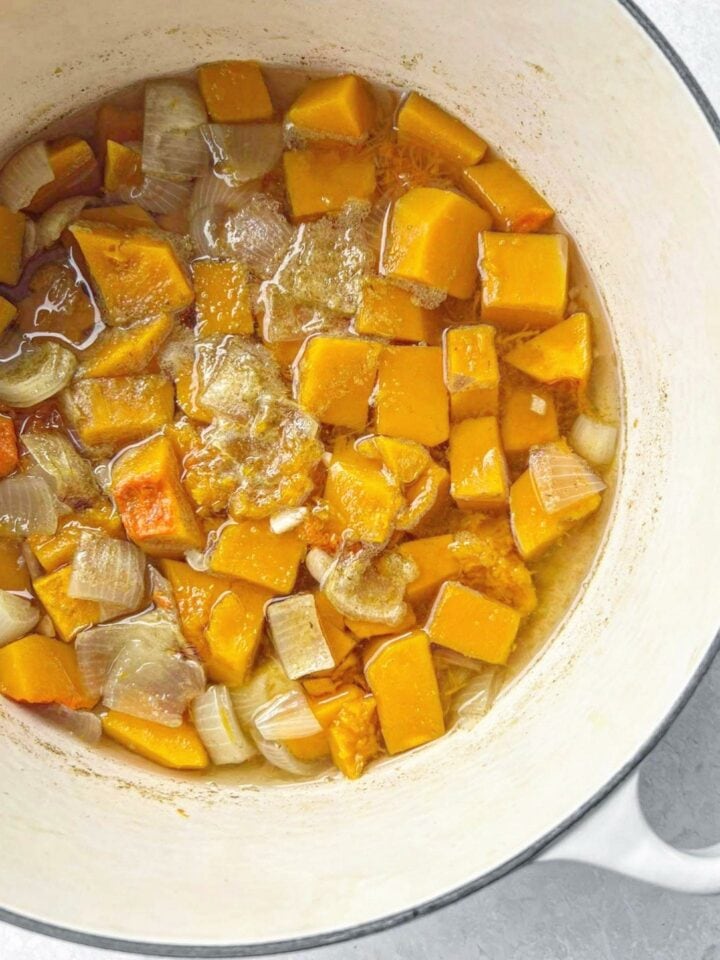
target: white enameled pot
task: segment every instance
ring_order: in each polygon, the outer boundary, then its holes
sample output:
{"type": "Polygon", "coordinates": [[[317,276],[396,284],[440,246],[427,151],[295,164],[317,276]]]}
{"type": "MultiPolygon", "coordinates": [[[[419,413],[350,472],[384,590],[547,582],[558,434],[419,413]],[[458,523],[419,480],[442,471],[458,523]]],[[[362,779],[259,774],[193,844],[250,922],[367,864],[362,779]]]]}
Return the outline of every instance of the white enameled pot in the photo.
{"type": "MultiPolygon", "coordinates": [[[[720,463],[720,155],[711,109],[654,43],[634,8],[614,0],[347,0],[177,0],[173,4],[131,0],[4,0],[0,14],[3,78],[2,154],[63,113],[145,76],[183,71],[204,60],[238,57],[345,70],[419,89],[461,116],[509,154],[555,205],[591,270],[610,316],[621,366],[624,420],[618,489],[603,546],[574,604],[545,652],[475,730],[457,732],[422,750],[380,765],[359,782],[328,781],[263,788],[215,784],[90,751],[8,702],[0,703],[0,916],[63,936],[182,955],[239,954],[326,941],[376,928],[476,888],[535,855],[608,791],[653,743],[708,663],[720,618],[718,474],[720,463]]],[[[622,869],[679,886],[720,889],[719,862],[661,849],[623,803],[632,783],[548,854],[609,862],[610,840],[621,838],[622,869]]]]}

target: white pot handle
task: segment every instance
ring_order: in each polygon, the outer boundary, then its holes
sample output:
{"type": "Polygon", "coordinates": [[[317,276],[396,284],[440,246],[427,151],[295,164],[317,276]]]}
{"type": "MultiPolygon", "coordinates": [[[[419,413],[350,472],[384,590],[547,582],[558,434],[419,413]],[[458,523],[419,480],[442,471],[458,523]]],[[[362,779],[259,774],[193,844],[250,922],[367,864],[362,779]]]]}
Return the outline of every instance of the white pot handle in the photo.
{"type": "Polygon", "coordinates": [[[669,889],[687,893],[702,894],[720,894],[720,844],[694,850],[681,850],[668,845],[655,834],[642,813],[638,794],[639,774],[635,770],[604,800],[537,857],[539,861],[568,860],[598,866],[669,889]]]}

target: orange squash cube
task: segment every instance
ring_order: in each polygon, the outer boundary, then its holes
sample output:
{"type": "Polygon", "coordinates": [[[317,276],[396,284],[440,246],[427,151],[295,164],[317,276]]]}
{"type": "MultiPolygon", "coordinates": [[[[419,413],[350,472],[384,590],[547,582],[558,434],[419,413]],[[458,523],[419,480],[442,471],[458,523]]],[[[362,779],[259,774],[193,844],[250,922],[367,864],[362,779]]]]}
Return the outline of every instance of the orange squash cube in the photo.
{"type": "Polygon", "coordinates": [[[339,337],[314,336],[307,341],[298,361],[295,378],[295,395],[300,406],[324,423],[361,431],[367,424],[369,399],[375,383],[381,347],[377,342],[339,337]]]}
{"type": "Polygon", "coordinates": [[[16,432],[13,421],[8,417],[4,416],[0,416],[0,478],[6,477],[17,468],[19,460],[16,432]]]}
{"type": "Polygon", "coordinates": [[[491,223],[490,216],[470,200],[451,191],[432,187],[415,187],[400,197],[395,203],[391,213],[390,227],[383,262],[384,273],[392,277],[428,286],[460,299],[469,299],[474,293],[478,278],[478,237],[491,223]]]}
{"type": "Polygon", "coordinates": [[[6,645],[0,649],[0,694],[17,701],[36,704],[47,703],[60,703],[72,709],[90,709],[97,703],[84,689],[78,667],[74,648],[53,638],[37,634],[32,634],[6,645]]]}
{"type": "Polygon", "coordinates": [[[450,433],[449,459],[452,497],[462,509],[491,510],[503,508],[508,500],[508,480],[506,463],[500,439],[497,417],[488,417],[467,419],[452,426],[450,433]]]}
{"type": "Polygon", "coordinates": [[[367,696],[360,699],[353,699],[343,705],[327,731],[333,763],[347,778],[353,780],[359,778],[369,762],[380,753],[380,748],[376,703],[373,697],[367,696]]]}
{"type": "Polygon", "coordinates": [[[102,719],[104,733],[128,749],[158,764],[172,769],[197,770],[206,768],[209,764],[209,758],[197,731],[189,721],[185,721],[181,726],[173,728],[111,710],[106,713],[102,719]]]}
{"type": "Polygon", "coordinates": [[[558,439],[559,433],[554,399],[550,392],[541,388],[518,387],[511,392],[505,402],[501,420],[501,435],[503,447],[508,454],[524,453],[532,446],[552,441],[558,439]]]}
{"type": "Polygon", "coordinates": [[[240,686],[245,682],[253,663],[262,638],[265,605],[273,596],[271,591],[250,583],[236,582],[232,590],[220,598],[212,608],[206,634],[208,653],[205,662],[207,673],[212,680],[232,686],[240,686]]]}
{"type": "Polygon", "coordinates": [[[274,109],[259,64],[254,61],[219,61],[201,66],[198,70],[198,84],[211,120],[217,123],[238,123],[267,120],[273,117],[274,109]]]}
{"type": "Polygon", "coordinates": [[[494,664],[505,664],[513,646],[520,624],[520,614],[510,606],[492,599],[473,589],[457,582],[446,582],[442,586],[431,611],[425,628],[432,642],[448,648],[469,657],[494,664]]]}
{"type": "Polygon", "coordinates": [[[356,645],[356,639],[346,632],[346,621],[322,592],[318,590],[313,593],[318,620],[327,644],[333,659],[336,664],[342,663],[356,645]]]}
{"type": "Polygon", "coordinates": [[[505,361],[540,382],[549,383],[565,380],[572,380],[582,383],[586,382],[590,374],[592,362],[592,337],[590,317],[584,313],[576,313],[550,329],[514,348],[504,357],[505,361]]]}
{"type": "Polygon", "coordinates": [[[47,147],[48,159],[55,178],[39,189],[26,209],[33,214],[41,213],[59,200],[78,195],[96,193],[100,186],[100,171],[94,152],[85,140],[74,137],[66,137],[50,142],[47,147]]]}
{"type": "Polygon", "coordinates": [[[473,325],[450,328],[445,332],[443,340],[446,383],[450,392],[450,403],[451,419],[456,422],[467,418],[497,414],[500,377],[495,346],[495,328],[488,325],[473,325]]]}
{"type": "Polygon", "coordinates": [[[354,319],[354,331],[361,335],[382,337],[387,339],[414,343],[423,342],[433,345],[440,342],[441,321],[436,310],[431,310],[413,302],[412,293],[381,277],[372,277],[367,280],[363,289],[361,305],[354,319]]]}
{"type": "Polygon", "coordinates": [[[349,200],[370,200],[376,189],[375,167],[371,157],[353,156],[333,150],[307,150],[286,151],[282,156],[288,196],[293,218],[299,220],[339,212],[349,200]]]}
{"type": "Polygon", "coordinates": [[[519,233],[532,232],[537,230],[554,217],[554,211],[539,193],[505,160],[495,159],[465,169],[463,175],[463,183],[469,194],[491,213],[496,229],[519,233]]]}
{"type": "Polygon", "coordinates": [[[355,442],[355,450],[368,459],[381,462],[386,469],[398,483],[403,485],[413,483],[429,466],[431,462],[430,454],[425,447],[415,441],[377,435],[370,435],[361,438],[355,442]]]}
{"type": "Polygon", "coordinates": [[[241,579],[265,588],[275,594],[286,594],[291,592],[296,580],[299,566],[305,555],[305,546],[294,531],[282,534],[276,534],[272,532],[267,521],[247,520],[235,523],[231,523],[222,528],[218,541],[210,559],[210,570],[224,576],[241,579]]]}
{"type": "Polygon", "coordinates": [[[352,539],[372,543],[384,543],[393,532],[395,520],[403,504],[403,497],[396,482],[388,478],[376,464],[364,458],[358,458],[358,462],[333,458],[327,474],[324,497],[329,506],[333,524],[339,532],[347,532],[352,539]]]}
{"type": "Polygon", "coordinates": [[[375,111],[375,102],[367,82],[358,76],[348,74],[340,76],[321,78],[311,81],[287,111],[285,121],[290,123],[301,133],[317,139],[332,139],[355,143],[360,143],[366,139],[374,121],[375,111]]]}
{"type": "Polygon", "coordinates": [[[396,754],[438,738],[445,732],[444,717],[428,637],[423,631],[416,631],[407,635],[385,641],[378,641],[378,647],[370,650],[365,665],[365,675],[376,702],[382,733],[389,754],[396,754]]]}
{"type": "Polygon", "coordinates": [[[173,326],[173,318],[166,313],[147,320],[137,321],[133,324],[122,328],[105,328],[91,345],[81,355],[81,362],[75,375],[79,378],[122,377],[141,373],[148,365],[157,351],[169,334],[173,326]]]}
{"type": "Polygon", "coordinates": [[[61,394],[61,406],[65,416],[86,447],[112,446],[113,448],[142,439],[172,421],[174,410],[174,394],[172,384],[163,376],[156,374],[107,378],[89,378],[76,381],[61,394]]]}
{"type": "Polygon", "coordinates": [[[209,644],[205,637],[205,629],[210,622],[211,612],[215,603],[231,590],[231,581],[195,570],[183,561],[163,558],[159,563],[161,571],[170,583],[177,608],[182,632],[188,641],[204,660],[209,656],[209,644]]]}
{"type": "Polygon", "coordinates": [[[568,244],[565,235],[484,232],[480,240],[480,272],[482,279],[481,317],[483,321],[510,330],[520,330],[526,327],[544,329],[562,321],[567,300],[568,244]]]}
{"type": "Polygon", "coordinates": [[[138,151],[112,140],[108,140],[105,149],[104,189],[109,193],[114,193],[123,188],[138,187],[143,183],[142,156],[138,151]]]}
{"type": "Polygon", "coordinates": [[[220,334],[252,335],[254,331],[254,320],[251,306],[247,270],[243,264],[233,261],[222,262],[206,260],[199,260],[193,266],[193,275],[196,299],[197,333],[201,336],[220,334]]]}
{"type": "Polygon", "coordinates": [[[33,589],[53,623],[60,639],[69,643],[80,630],[95,625],[107,616],[107,611],[96,601],[73,598],[69,596],[68,591],[72,569],[69,563],[33,581],[33,589]]]}
{"type": "Polygon", "coordinates": [[[419,572],[418,577],[407,585],[405,598],[414,606],[424,604],[433,599],[440,585],[446,580],[458,577],[461,571],[460,566],[451,549],[453,539],[452,535],[448,534],[407,541],[399,545],[398,552],[415,563],[419,572]]]}
{"type": "Polygon", "coordinates": [[[383,349],[379,363],[376,402],[376,428],[378,433],[393,437],[400,437],[416,441],[427,446],[433,446],[445,442],[449,435],[448,395],[443,376],[442,350],[438,347],[410,346],[394,346],[383,349]]]}
{"type": "Polygon", "coordinates": [[[417,143],[430,150],[438,153],[451,163],[465,166],[479,163],[488,148],[486,142],[459,120],[420,94],[413,92],[405,99],[398,114],[396,124],[399,143],[417,143]]]}
{"type": "Polygon", "coordinates": [[[0,205],[0,283],[15,286],[19,281],[21,272],[22,254],[26,223],[24,214],[12,211],[0,205]]]}

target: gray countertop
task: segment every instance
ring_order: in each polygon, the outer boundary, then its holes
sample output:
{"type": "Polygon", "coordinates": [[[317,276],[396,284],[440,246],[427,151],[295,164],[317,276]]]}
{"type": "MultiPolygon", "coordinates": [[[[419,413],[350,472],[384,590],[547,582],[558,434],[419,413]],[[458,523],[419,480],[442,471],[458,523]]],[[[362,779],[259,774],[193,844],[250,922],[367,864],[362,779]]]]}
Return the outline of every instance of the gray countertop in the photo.
{"type": "MultiPolygon", "coordinates": [[[[670,893],[598,870],[573,864],[551,863],[521,868],[488,888],[430,916],[360,941],[292,955],[295,960],[557,960],[720,960],[720,899],[670,893]]],[[[642,766],[641,791],[646,817],[665,840],[682,847],[700,846],[720,840],[720,706],[720,662],[718,658],[669,733],[642,766]]],[[[640,4],[689,66],[716,108],[720,109],[720,0],[641,0],[640,4]]],[[[0,960],[123,960],[124,956],[52,940],[0,923],[0,960]]]]}

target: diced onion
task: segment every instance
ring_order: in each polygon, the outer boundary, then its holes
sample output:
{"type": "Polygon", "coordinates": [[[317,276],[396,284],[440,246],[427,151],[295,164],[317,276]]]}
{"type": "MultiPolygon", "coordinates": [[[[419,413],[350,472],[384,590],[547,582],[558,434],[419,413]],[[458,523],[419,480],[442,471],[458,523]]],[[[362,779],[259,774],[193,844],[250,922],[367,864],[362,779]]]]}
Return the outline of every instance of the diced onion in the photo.
{"type": "Polygon", "coordinates": [[[253,716],[253,721],[261,736],[269,740],[290,740],[314,735],[321,732],[322,728],[309,705],[307,698],[301,690],[294,690],[277,696],[262,706],[253,716]]]}
{"type": "Polygon", "coordinates": [[[498,685],[497,672],[495,668],[485,665],[485,669],[477,674],[458,693],[455,701],[454,708],[459,720],[459,726],[467,727],[472,725],[487,713],[493,703],[498,685]]]}
{"type": "Polygon", "coordinates": [[[40,619],[40,610],[28,600],[5,590],[0,590],[0,647],[1,647],[24,636],[34,628],[40,619]]]}
{"type": "Polygon", "coordinates": [[[58,241],[64,230],[77,219],[82,210],[91,202],[92,198],[85,196],[78,196],[60,200],[43,213],[36,224],[35,249],[43,250],[51,246],[58,241]]]}
{"type": "Polygon", "coordinates": [[[308,552],[305,559],[305,564],[308,572],[321,586],[325,577],[331,568],[333,561],[332,556],[318,547],[312,547],[308,552]]]}
{"type": "Polygon", "coordinates": [[[212,685],[192,702],[191,711],[195,727],[213,762],[218,765],[239,764],[256,754],[256,749],[250,739],[245,736],[238,723],[227,687],[220,685],[212,685]]]}
{"type": "Polygon", "coordinates": [[[202,256],[221,256],[227,251],[223,242],[225,233],[222,222],[229,212],[240,209],[259,187],[255,182],[239,185],[231,185],[211,171],[195,181],[190,201],[189,216],[189,232],[197,253],[202,256]]]}
{"type": "Polygon", "coordinates": [[[280,159],[283,148],[283,136],[282,127],[279,123],[206,124],[200,129],[214,161],[216,172],[227,178],[229,182],[241,183],[261,177],[270,171],[280,159]]]}
{"type": "Polygon", "coordinates": [[[606,486],[602,479],[596,475],[585,461],[570,449],[564,441],[556,441],[544,445],[531,448],[529,456],[529,467],[531,478],[543,507],[549,513],[555,513],[580,502],[595,493],[602,492],[606,486]]]}
{"type": "Polygon", "coordinates": [[[101,718],[89,711],[83,710],[74,710],[60,704],[47,704],[36,708],[41,715],[53,723],[66,729],[80,739],[90,744],[95,744],[99,742],[102,736],[102,723],[101,718]]]}
{"type": "Polygon", "coordinates": [[[136,610],[140,605],[145,595],[145,556],[139,548],[129,542],[85,531],[81,536],[72,561],[72,570],[68,588],[68,595],[74,598],[114,604],[129,612],[136,610]]]}
{"type": "Polygon", "coordinates": [[[26,218],[25,229],[23,238],[22,257],[23,263],[34,255],[38,248],[37,243],[37,223],[29,218],[26,218]]]}
{"type": "Polygon", "coordinates": [[[290,679],[296,679],[321,670],[330,669],[336,665],[322,630],[312,594],[306,593],[278,599],[268,604],[266,614],[274,646],[287,675],[290,679]]]}
{"type": "Polygon", "coordinates": [[[356,619],[395,626],[407,616],[407,605],[404,600],[407,584],[416,578],[418,573],[415,563],[396,552],[387,552],[378,557],[375,549],[367,548],[355,553],[338,554],[322,581],[322,590],[335,608],[345,616],[356,619]]]}
{"type": "Polygon", "coordinates": [[[273,533],[280,534],[288,532],[298,527],[304,521],[308,514],[308,507],[296,507],[281,510],[271,516],[269,520],[269,526],[273,533]]]}
{"type": "Polygon", "coordinates": [[[134,203],[151,213],[162,214],[170,214],[187,205],[191,194],[191,187],[189,183],[183,182],[176,182],[146,175],[140,186],[122,187],[116,191],[117,197],[127,203],[134,203]]]}
{"type": "Polygon", "coordinates": [[[258,750],[265,759],[273,766],[285,772],[295,776],[307,777],[314,776],[323,769],[324,764],[303,761],[295,757],[283,743],[266,740],[259,733],[255,733],[254,740],[258,750]]]}
{"type": "Polygon", "coordinates": [[[55,395],[68,384],[77,366],[77,361],[74,355],[68,350],[51,340],[31,341],[17,357],[0,364],[0,401],[16,407],[24,408],[36,405],[55,395]]]}
{"type": "Polygon", "coordinates": [[[58,521],[57,502],[49,485],[43,478],[29,475],[19,475],[0,480],[0,527],[12,535],[25,537],[35,534],[49,535],[56,532],[58,521]]]}
{"type": "Polygon", "coordinates": [[[617,439],[617,427],[600,421],[581,413],[574,422],[569,435],[569,441],[576,452],[593,464],[605,465],[611,462],[614,455],[617,439]]]}
{"type": "Polygon", "coordinates": [[[255,671],[249,681],[239,687],[233,688],[229,691],[234,709],[241,723],[248,729],[252,727],[254,714],[274,697],[280,694],[301,689],[300,685],[288,678],[278,661],[274,659],[268,659],[255,671]]]}
{"type": "Polygon", "coordinates": [[[263,279],[269,279],[276,273],[290,245],[293,235],[293,229],[283,214],[279,203],[271,198],[257,193],[248,199],[241,209],[228,215],[224,223],[222,241],[226,252],[241,260],[258,276],[263,279]]]}
{"type": "Polygon", "coordinates": [[[199,130],[200,125],[206,122],[207,116],[203,100],[195,86],[187,81],[166,79],[148,82],[145,87],[144,127],[142,153],[143,172],[147,175],[169,180],[189,180],[204,173],[207,165],[207,152],[199,130]]]}
{"type": "Polygon", "coordinates": [[[91,464],[79,454],[68,437],[56,430],[26,433],[22,435],[22,443],[39,468],[47,475],[57,497],[70,502],[75,506],[85,505],[97,499],[100,491],[91,464]]]}
{"type": "Polygon", "coordinates": [[[55,178],[49,160],[46,143],[41,140],[24,146],[7,161],[0,172],[0,204],[16,212],[28,206],[39,189],[55,178]]]}

